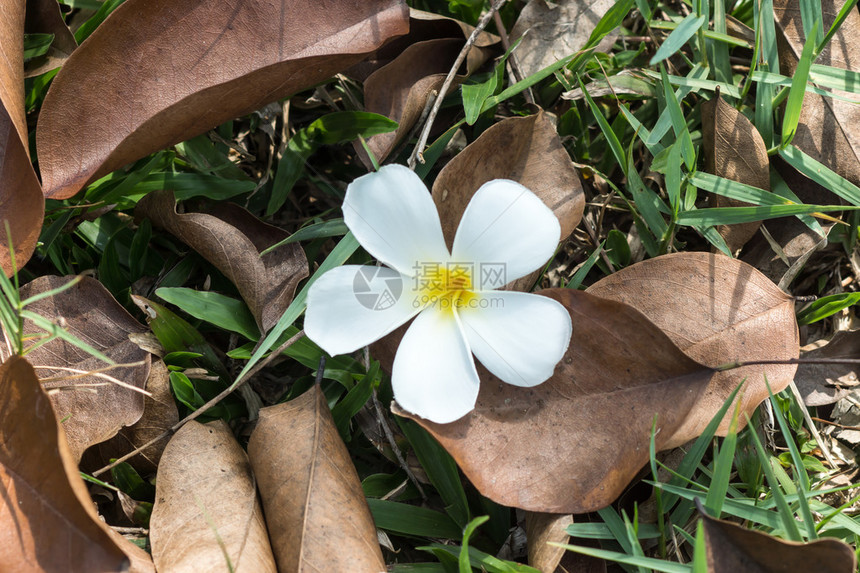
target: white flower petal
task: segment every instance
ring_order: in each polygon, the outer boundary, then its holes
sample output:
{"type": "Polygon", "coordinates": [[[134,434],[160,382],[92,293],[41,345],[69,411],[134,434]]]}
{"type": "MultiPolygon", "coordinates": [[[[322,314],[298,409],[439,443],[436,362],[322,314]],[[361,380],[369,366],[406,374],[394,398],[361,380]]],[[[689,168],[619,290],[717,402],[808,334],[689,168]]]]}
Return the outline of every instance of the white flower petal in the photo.
{"type": "Polygon", "coordinates": [[[392,382],[395,399],[402,408],[423,418],[439,423],[449,423],[461,418],[473,409],[478,396],[479,380],[471,353],[455,314],[449,310],[441,311],[431,307],[420,313],[407,331],[397,351],[392,371],[392,382]]]}
{"type": "Polygon", "coordinates": [[[322,275],[310,288],[304,327],[308,337],[332,356],[352,352],[377,340],[408,321],[420,308],[413,305],[415,298],[412,287],[415,280],[386,267],[346,265],[331,270],[322,275]]]}
{"type": "Polygon", "coordinates": [[[541,199],[521,184],[507,180],[493,180],[481,186],[472,198],[463,215],[453,243],[452,261],[467,261],[477,264],[473,281],[475,290],[494,289],[528,274],[543,265],[553,254],[560,239],[560,224],[557,218],[541,199]]]}
{"type": "Polygon", "coordinates": [[[445,263],[449,257],[436,207],[426,187],[417,175],[405,166],[392,164],[354,180],[347,188],[343,206],[344,221],[363,248],[380,261],[404,274],[413,276],[415,264],[428,262],[445,263]]]}
{"type": "Polygon", "coordinates": [[[526,387],[534,386],[543,382],[553,375],[556,364],[560,361],[568,347],[572,332],[572,326],[569,313],[560,303],[547,297],[526,293],[502,291],[491,291],[479,294],[469,301],[469,305],[458,310],[463,328],[472,351],[481,363],[498,378],[510,384],[526,387]]]}

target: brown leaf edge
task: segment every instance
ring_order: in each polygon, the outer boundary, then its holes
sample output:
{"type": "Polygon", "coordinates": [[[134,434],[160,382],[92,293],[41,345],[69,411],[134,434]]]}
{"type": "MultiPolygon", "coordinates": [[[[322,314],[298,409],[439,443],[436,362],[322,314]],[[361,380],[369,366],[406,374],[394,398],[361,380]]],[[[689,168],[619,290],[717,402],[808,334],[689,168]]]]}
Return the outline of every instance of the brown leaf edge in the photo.
{"type": "Polygon", "coordinates": [[[275,563],[256,489],[256,483],[246,454],[225,422],[217,420],[208,424],[190,421],[174,434],[163,454],[156,483],[156,498],[150,522],[150,536],[155,566],[161,571],[214,571],[225,568],[228,562],[235,572],[275,572],[275,563]]]}
{"type": "Polygon", "coordinates": [[[68,571],[73,572],[120,571],[129,565],[127,557],[110,535],[107,527],[99,518],[67,445],[62,427],[58,423],[52,407],[31,366],[24,358],[14,356],[0,365],[0,479],[3,483],[3,500],[0,504],[0,561],[5,569],[12,571],[68,571]]]}
{"type": "Polygon", "coordinates": [[[0,60],[0,265],[7,276],[11,276],[16,268],[21,269],[30,258],[35,249],[41,229],[44,215],[44,202],[40,184],[30,161],[24,101],[23,45],[25,6],[23,1],[4,7],[3,17],[0,21],[0,53],[5,54],[0,60]],[[14,255],[10,254],[9,243],[11,238],[14,255]],[[10,233],[6,232],[7,223],[10,233]]]}
{"type": "Polygon", "coordinates": [[[298,283],[309,275],[308,264],[303,249],[296,243],[287,244],[261,256],[262,251],[288,236],[283,230],[263,222],[236,204],[209,206],[205,212],[178,213],[174,193],[170,191],[155,191],[145,196],[138,204],[135,211],[136,218],[149,218],[153,224],[166,230],[191,247],[220,270],[237,288],[253,314],[261,331],[265,333],[275,324],[292,301],[298,283]]]}
{"type": "MultiPolygon", "coordinates": [[[[794,299],[780,290],[773,282],[748,264],[720,254],[700,252],[682,252],[655,257],[623,269],[596,282],[587,289],[589,293],[628,304],[642,312],[691,358],[712,368],[738,361],[795,359],[799,353],[799,337],[794,308],[794,299]]],[[[737,397],[741,404],[740,425],[746,425],[747,417],[769,394],[765,379],[774,393],[788,387],[797,369],[796,365],[755,365],[719,372],[714,375],[705,395],[669,443],[674,448],[698,436],[738,385],[744,382],[744,392],[737,397]]],[[[716,433],[723,436],[728,430],[732,414],[727,413],[716,433]]]]}
{"type": "Polygon", "coordinates": [[[280,571],[316,570],[325,571],[385,571],[386,567],[379,547],[375,526],[354,465],[335,425],[324,394],[317,385],[296,399],[260,410],[259,422],[249,441],[248,454],[257,479],[273,549],[280,571]]]}
{"type": "MultiPolygon", "coordinates": [[[[570,346],[549,381],[532,388],[522,388],[502,383],[480,367],[481,387],[474,411],[450,425],[433,423],[393,407],[394,413],[415,420],[450,453],[472,483],[484,495],[500,504],[532,511],[552,513],[587,513],[610,505],[647,461],[652,424],[657,415],[656,448],[662,450],[703,394],[714,372],[683,354],[662,331],[631,306],[570,289],[548,289],[538,293],[559,301],[567,308],[574,326],[570,346]]],[[[393,357],[393,352],[385,352],[382,360],[393,357]]]]}
{"type": "Polygon", "coordinates": [[[744,528],[734,523],[714,518],[704,513],[699,502],[707,550],[708,571],[715,573],[757,572],[766,573],[779,573],[787,571],[815,571],[819,573],[853,573],[857,566],[856,555],[850,546],[838,539],[824,538],[806,543],[781,540],[763,532],[744,528]]]}

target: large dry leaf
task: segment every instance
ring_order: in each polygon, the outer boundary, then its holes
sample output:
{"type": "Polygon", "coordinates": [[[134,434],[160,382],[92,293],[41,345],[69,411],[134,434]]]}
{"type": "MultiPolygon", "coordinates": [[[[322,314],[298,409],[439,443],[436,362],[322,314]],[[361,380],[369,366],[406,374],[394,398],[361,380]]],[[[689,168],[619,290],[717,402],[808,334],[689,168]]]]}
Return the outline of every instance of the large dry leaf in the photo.
{"type": "Polygon", "coordinates": [[[596,25],[608,10],[615,4],[615,0],[560,0],[552,5],[544,0],[530,0],[521,12],[511,32],[511,43],[522,38],[515,54],[524,76],[529,76],[554,63],[578,51],[584,46],[596,25]]]}
{"type": "Polygon", "coordinates": [[[384,572],[386,568],[379,546],[375,527],[355,468],[335,426],[324,395],[316,385],[301,396],[289,402],[261,409],[259,422],[248,443],[248,453],[259,487],[269,532],[279,571],[283,573],[299,571],[333,571],[384,572]]]}
{"type": "MultiPolygon", "coordinates": [[[[759,132],[746,117],[733,107],[725,102],[718,92],[714,98],[702,104],[702,128],[706,170],[718,176],[766,190],[770,190],[769,159],[766,146],[759,132]]],[[[732,225],[719,225],[717,229],[732,252],[737,251],[753,236],[762,222],[751,222],[732,225]]],[[[714,207],[726,207],[745,206],[749,204],[713,194],[712,201],[714,207]]]]}
{"type": "MultiPolygon", "coordinates": [[[[32,303],[27,309],[49,319],[61,322],[70,333],[92,346],[119,364],[142,363],[137,366],[111,369],[107,374],[137,388],[143,389],[150,370],[150,354],[131,341],[128,335],[147,331],[113,297],[98,281],[85,277],[76,285],[58,294],[32,303]]],[[[72,380],[58,380],[44,383],[46,390],[57,390],[51,394],[52,402],[63,424],[73,458],[77,461],[88,447],[111,438],[124,426],[131,425],[141,418],[144,408],[144,395],[94,376],[88,376],[72,380]]],[[[41,378],[71,376],[71,372],[51,369],[56,366],[87,371],[103,368],[106,364],[84,351],[59,338],[29,352],[28,357],[41,378]]],[[[65,285],[74,277],[43,276],[21,287],[21,297],[26,298],[65,285]]],[[[33,324],[25,323],[25,333],[41,332],[33,324]]]]}
{"type": "Polygon", "coordinates": [[[236,204],[220,203],[209,206],[204,212],[178,214],[173,191],[158,191],[149,194],[138,203],[135,216],[150,219],[154,225],[165,229],[187,244],[215,266],[234,283],[255,317],[262,332],[266,332],[275,324],[291,302],[298,282],[308,276],[307,260],[301,247],[295,243],[284,245],[261,257],[260,252],[288,236],[284,230],[264,223],[236,204]]]}
{"type": "MultiPolygon", "coordinates": [[[[806,153],[856,185],[860,185],[860,138],[855,127],[860,123],[860,107],[854,103],[839,100],[807,92],[804,97],[799,123],[792,143],[806,153]]],[[[799,3],[794,0],[775,0],[773,4],[778,33],[780,69],[785,76],[793,77],[805,40],[799,3]]],[[[847,18],[827,46],[816,59],[815,63],[860,72],[860,44],[857,37],[860,32],[860,13],[852,8],[847,18]]],[[[843,4],[843,0],[822,0],[821,5],[824,30],[828,30],[843,4]]],[[[851,94],[839,92],[850,99],[857,99],[851,94]]]]}
{"type": "Polygon", "coordinates": [[[523,118],[508,118],[492,126],[447,164],[434,182],[432,193],[439,212],[445,237],[450,247],[465,208],[478,188],[485,182],[499,178],[517,181],[531,190],[553,210],[561,225],[561,240],[565,239],[581,221],[585,200],[578,173],[558,136],[555,126],[543,111],[537,114],[523,118]]]}
{"type": "MultiPolygon", "coordinates": [[[[856,365],[848,364],[823,364],[799,364],[795,378],[796,385],[807,406],[822,406],[835,403],[849,394],[851,390],[858,385],[858,369],[856,365]]],[[[803,359],[856,359],[860,354],[860,330],[836,332],[830,341],[804,353],[803,359]]]]}
{"type": "Polygon", "coordinates": [[[587,513],[607,506],[619,495],[647,461],[652,424],[656,415],[656,447],[663,450],[705,391],[713,371],[689,358],[662,332],[641,313],[627,305],[570,289],[547,289],[540,293],[560,301],[570,313],[574,331],[569,348],[549,380],[531,389],[502,383],[480,366],[481,386],[474,412],[451,424],[437,424],[397,410],[399,414],[412,418],[432,434],[453,457],[479,492],[499,503],[532,511],[555,513],[587,513]]]}
{"type": "Polygon", "coordinates": [[[704,531],[707,549],[708,571],[712,573],[788,573],[794,571],[815,571],[819,573],[853,573],[856,568],[856,557],[851,547],[838,539],[825,538],[807,543],[784,541],[759,531],[750,530],[730,522],[716,519],[703,514],[704,531]]]}
{"type": "Polygon", "coordinates": [[[129,0],[121,6],[73,53],[55,79],[42,107],[37,133],[37,145],[46,196],[59,199],[73,196],[88,182],[130,162],[320,82],[349,67],[390,38],[408,31],[408,12],[402,0],[373,0],[322,4],[312,0],[284,0],[261,2],[234,0],[129,0]]]}
{"type": "MultiPolygon", "coordinates": [[[[152,365],[145,389],[152,395],[145,397],[143,416],[131,426],[122,429],[115,437],[97,446],[101,461],[100,467],[111,458],[118,458],[158,437],[167,431],[179,421],[178,409],[170,389],[169,373],[163,361],[155,360],[152,365]]],[[[144,475],[155,473],[164,449],[169,441],[167,437],[147,447],[139,454],[127,461],[140,473],[144,475]]]]}
{"type": "Polygon", "coordinates": [[[0,495],[0,560],[3,570],[19,572],[50,572],[89,573],[95,571],[122,571],[126,564],[126,556],[108,534],[105,527],[100,521],[78,471],[76,462],[69,452],[62,428],[58,423],[49,400],[41,388],[32,368],[24,358],[12,357],[0,366],[0,495]]]}
{"type": "Polygon", "coordinates": [[[65,23],[59,5],[56,0],[28,0],[26,8],[26,20],[25,25],[27,33],[44,33],[53,34],[54,38],[48,51],[45,55],[26,63],[26,77],[33,77],[60,67],[77,47],[77,43],[71,31],[65,23]]]}
{"type": "Polygon", "coordinates": [[[42,225],[44,206],[40,185],[29,159],[28,136],[24,103],[23,46],[25,0],[13,0],[4,4],[0,27],[0,265],[7,276],[11,276],[13,267],[10,256],[5,223],[9,226],[16,264],[19,269],[28,261],[35,248],[42,225]]]}
{"type": "Polygon", "coordinates": [[[533,512],[526,512],[525,520],[526,524],[526,533],[528,545],[528,564],[544,573],[554,573],[566,552],[565,548],[548,543],[568,544],[570,537],[565,529],[574,522],[571,514],[556,514],[533,512]]]}
{"type": "Polygon", "coordinates": [[[161,459],[156,486],[156,498],[150,522],[150,538],[155,565],[159,571],[184,572],[210,571],[261,572],[275,572],[276,568],[256,490],[256,485],[247,456],[235,439],[227,424],[219,420],[205,425],[192,421],[184,425],[171,439],[161,459]]]}
{"type": "MultiPolygon", "coordinates": [[[[693,359],[703,364],[714,367],[737,361],[792,359],[799,355],[799,343],[793,299],[750,265],[722,255],[696,252],[665,255],[630,266],[595,283],[586,291],[599,296],[627,303],[640,311],[668,335],[677,346],[693,359]]],[[[765,378],[774,392],[779,392],[789,384],[796,369],[795,365],[746,366],[718,373],[712,379],[706,394],[684,425],[668,443],[678,446],[699,435],[734,389],[745,380],[741,403],[741,420],[745,423],[745,414],[751,415],[755,407],[769,396],[765,378]]],[[[724,433],[728,428],[731,414],[727,414],[718,431],[724,433]]]]}
{"type": "MultiPolygon", "coordinates": [[[[390,62],[371,73],[364,82],[365,110],[389,117],[399,123],[395,132],[376,135],[367,140],[367,145],[378,161],[382,162],[411,131],[424,112],[431,94],[439,90],[473,28],[456,20],[413,9],[410,13],[410,35],[396,40],[381,50],[381,56],[389,55],[396,49],[396,55],[390,62]]],[[[467,55],[464,67],[456,77],[454,86],[458,85],[485,62],[491,53],[491,46],[499,41],[498,37],[484,32],[479,35],[467,55]]]]}

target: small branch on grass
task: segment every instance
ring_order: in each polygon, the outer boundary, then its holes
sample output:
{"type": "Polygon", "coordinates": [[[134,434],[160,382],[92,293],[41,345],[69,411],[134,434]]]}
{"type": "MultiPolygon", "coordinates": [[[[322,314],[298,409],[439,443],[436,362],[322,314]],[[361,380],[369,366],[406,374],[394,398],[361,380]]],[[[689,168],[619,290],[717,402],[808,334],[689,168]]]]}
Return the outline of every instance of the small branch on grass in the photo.
{"type": "MultiPolygon", "coordinates": [[[[87,371],[69,367],[55,366],[48,366],[34,365],[33,369],[58,370],[75,373],[73,375],[41,378],[39,380],[41,383],[50,382],[81,379],[91,376],[103,379],[118,386],[140,393],[151,398],[151,393],[142,388],[129,384],[106,374],[104,372],[111,369],[142,366],[145,364],[144,360],[132,363],[118,364],[111,365],[95,370],[87,371]]],[[[86,385],[75,385],[78,386],[88,386],[86,385]]]]}
{"type": "MultiPolygon", "coordinates": [[[[495,24],[500,37],[503,48],[507,53],[510,49],[511,45],[505,28],[498,10],[492,12],[495,24]]],[[[524,79],[524,75],[519,65],[515,51],[510,53],[507,64],[510,74],[514,80],[512,83],[516,83],[524,79]]],[[[523,93],[527,103],[534,105],[536,101],[532,91],[532,87],[528,87],[523,93]]]]}
{"type": "Polygon", "coordinates": [[[425,502],[428,498],[421,485],[403,457],[397,445],[393,434],[384,417],[381,405],[378,399],[376,390],[374,389],[372,394],[372,398],[378,421],[383,430],[391,448],[401,466],[404,470],[409,478],[415,485],[425,502]]]}
{"type": "Polygon", "coordinates": [[[482,16],[457,57],[441,87],[414,150],[408,161],[409,168],[414,170],[418,162],[424,163],[423,154],[432,126],[440,109],[445,96],[450,88],[459,69],[478,36],[484,29],[492,18],[494,14],[507,0],[495,0],[489,11],[482,16]]]}
{"type": "Polygon", "coordinates": [[[715,371],[720,372],[731,370],[742,367],[754,365],[780,365],[803,364],[832,364],[855,365],[860,365],[860,358],[819,358],[815,359],[793,358],[792,359],[739,361],[723,364],[713,368],[715,371]]]}
{"type": "Polygon", "coordinates": [[[164,432],[160,435],[104,467],[92,473],[94,477],[102,474],[137,455],[147,448],[170,436],[188,422],[197,418],[211,408],[219,403],[277,357],[284,351],[304,336],[305,331],[301,330],[274,350],[266,357],[261,360],[243,376],[215,397],[164,432]]]}

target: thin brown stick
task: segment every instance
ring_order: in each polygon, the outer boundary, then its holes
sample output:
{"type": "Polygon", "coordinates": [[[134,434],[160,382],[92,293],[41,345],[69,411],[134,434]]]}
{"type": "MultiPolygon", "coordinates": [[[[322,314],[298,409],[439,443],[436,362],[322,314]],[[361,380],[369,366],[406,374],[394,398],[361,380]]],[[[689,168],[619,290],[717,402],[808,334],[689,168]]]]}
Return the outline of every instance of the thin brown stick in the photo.
{"type": "Polygon", "coordinates": [[[802,364],[833,364],[860,365],[860,359],[838,358],[821,358],[815,359],[793,358],[792,359],[772,360],[764,360],[738,361],[717,366],[714,370],[720,372],[752,365],[779,365],[802,364]]]}
{"type": "Polygon", "coordinates": [[[461,65],[480,34],[488,24],[495,12],[504,4],[507,0],[496,0],[487,13],[482,16],[457,57],[441,87],[422,131],[415,149],[408,162],[410,169],[414,170],[418,162],[424,163],[423,154],[432,126],[441,107],[442,102],[453,82],[461,65]]]}
{"type": "MultiPolygon", "coordinates": [[[[494,11],[493,16],[496,27],[500,37],[503,48],[507,53],[510,50],[511,44],[500,15],[498,11],[494,11]]],[[[511,75],[516,83],[524,79],[524,75],[519,65],[515,51],[509,54],[507,65],[511,75]]],[[[532,105],[536,103],[531,87],[528,87],[523,93],[526,102],[532,105]]]]}
{"type": "Polygon", "coordinates": [[[305,331],[301,330],[261,360],[242,377],[238,379],[231,385],[212,399],[164,432],[160,435],[104,467],[92,473],[94,477],[106,472],[140,453],[147,448],[170,436],[185,424],[195,419],[217,404],[238,388],[303,336],[305,331]]]}

